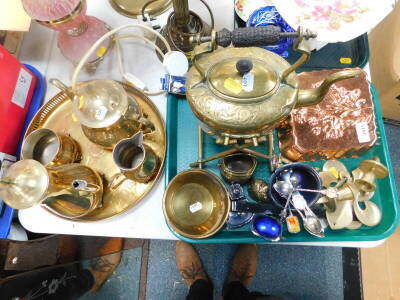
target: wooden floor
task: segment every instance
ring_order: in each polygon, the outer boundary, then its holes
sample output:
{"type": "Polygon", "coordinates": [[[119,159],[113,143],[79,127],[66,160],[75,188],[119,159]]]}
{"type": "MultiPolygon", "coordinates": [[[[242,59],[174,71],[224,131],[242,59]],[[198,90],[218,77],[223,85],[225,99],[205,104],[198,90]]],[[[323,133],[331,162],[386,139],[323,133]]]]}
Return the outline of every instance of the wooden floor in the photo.
{"type": "Polygon", "coordinates": [[[396,300],[400,299],[400,229],[398,229],[384,244],[378,247],[362,249],[361,254],[363,279],[364,299],[367,300],[396,300]]]}

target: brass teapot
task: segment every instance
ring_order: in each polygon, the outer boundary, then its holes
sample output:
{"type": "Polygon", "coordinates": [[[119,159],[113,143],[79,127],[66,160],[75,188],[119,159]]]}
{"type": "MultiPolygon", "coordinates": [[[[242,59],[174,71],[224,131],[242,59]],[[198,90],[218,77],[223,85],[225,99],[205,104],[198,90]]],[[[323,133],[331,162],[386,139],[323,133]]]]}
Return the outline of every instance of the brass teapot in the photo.
{"type": "MultiPolygon", "coordinates": [[[[238,48],[234,47],[224,48],[218,48],[219,45],[226,47],[226,30],[219,32],[213,32],[211,37],[193,39],[192,41],[201,44],[196,47],[192,66],[188,73],[187,80],[187,99],[193,112],[202,123],[203,130],[216,137],[216,142],[225,145],[234,144],[239,141],[256,145],[260,142],[266,140],[266,135],[279,125],[279,122],[288,117],[293,108],[317,104],[322,100],[332,84],[337,81],[355,77],[360,74],[359,70],[348,69],[329,75],[317,89],[299,90],[299,79],[294,71],[308,59],[310,52],[303,40],[304,34],[300,28],[294,33],[297,37],[292,48],[303,53],[298,61],[291,65],[283,58],[274,53],[258,47],[250,47],[238,48]],[[207,43],[200,43],[204,41],[210,41],[207,43]]],[[[234,32],[230,35],[233,45],[235,37],[241,35],[234,32]]],[[[268,34],[267,28],[263,28],[268,34]]],[[[249,27],[244,29],[250,31],[249,27]]],[[[257,45],[261,42],[259,38],[257,45]]],[[[278,38],[281,33],[277,33],[278,38]]]]}
{"type": "Polygon", "coordinates": [[[116,81],[109,79],[98,79],[80,83],[75,90],[66,86],[60,81],[56,79],[51,79],[50,82],[64,92],[72,100],[72,110],[74,115],[81,124],[81,127],[84,134],[90,141],[108,150],[112,150],[117,143],[121,140],[132,136],[141,130],[145,130],[146,133],[154,130],[154,126],[144,115],[140,106],[134,98],[128,96],[124,88],[116,81]]]}
{"type": "Polygon", "coordinates": [[[86,166],[79,164],[69,164],[47,168],[37,161],[30,159],[25,159],[12,164],[6,171],[5,177],[0,178],[0,196],[8,205],[16,209],[24,209],[39,205],[45,206],[49,210],[56,214],[69,219],[73,219],[81,217],[89,213],[101,205],[103,193],[103,185],[101,177],[97,172],[86,166]]]}

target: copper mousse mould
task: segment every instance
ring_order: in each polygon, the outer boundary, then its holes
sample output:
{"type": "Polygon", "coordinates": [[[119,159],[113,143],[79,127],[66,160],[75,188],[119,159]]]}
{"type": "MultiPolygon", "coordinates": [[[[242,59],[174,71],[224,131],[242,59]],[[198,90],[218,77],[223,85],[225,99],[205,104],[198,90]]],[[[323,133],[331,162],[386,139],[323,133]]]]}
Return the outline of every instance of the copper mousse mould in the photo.
{"type": "Polygon", "coordinates": [[[299,86],[299,79],[295,71],[310,57],[310,52],[304,39],[312,38],[316,35],[300,28],[295,32],[280,32],[280,28],[275,26],[266,26],[251,28],[239,28],[231,32],[225,29],[218,32],[213,31],[211,36],[196,36],[190,40],[199,45],[194,49],[193,65],[188,72],[187,81],[187,99],[193,112],[201,122],[202,127],[205,132],[215,137],[217,143],[227,145],[241,143],[257,145],[262,142],[267,140],[267,135],[283,120],[288,117],[294,108],[316,104],[322,100],[332,84],[338,81],[358,76],[359,70],[347,69],[332,74],[326,78],[318,88],[301,90],[299,86]],[[276,43],[281,37],[295,37],[293,48],[303,54],[292,66],[283,58],[272,52],[256,47],[276,43]]]}

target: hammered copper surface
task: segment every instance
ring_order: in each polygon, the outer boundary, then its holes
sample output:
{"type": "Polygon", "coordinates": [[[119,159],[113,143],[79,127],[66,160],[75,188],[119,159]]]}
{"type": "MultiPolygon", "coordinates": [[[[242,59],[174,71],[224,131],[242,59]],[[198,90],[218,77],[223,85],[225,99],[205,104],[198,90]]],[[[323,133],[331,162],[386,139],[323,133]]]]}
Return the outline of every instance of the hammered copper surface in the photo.
{"type": "Polygon", "coordinates": [[[43,106],[36,115],[29,126],[26,135],[38,128],[48,128],[60,133],[69,134],[80,144],[82,155],[81,163],[90,167],[102,174],[105,186],[103,200],[103,206],[95,210],[92,213],[76,220],[89,221],[93,221],[105,219],[119,214],[129,209],[134,206],[148,194],[161,175],[166,153],[166,135],[164,122],[160,113],[155,105],[145,96],[140,92],[132,87],[121,83],[127,91],[128,95],[132,97],[137,101],[148,118],[155,125],[155,131],[144,136],[144,143],[152,148],[156,154],[160,159],[161,165],[157,175],[152,180],[147,183],[139,183],[129,180],[125,180],[116,190],[111,192],[108,188],[109,179],[120,171],[113,161],[112,152],[104,149],[91,142],[84,136],[80,124],[72,114],[72,104],[67,96],[62,92],[58,94],[43,106]]]}
{"type": "MultiPolygon", "coordinates": [[[[282,123],[279,132],[280,148],[282,153],[288,158],[295,161],[305,161],[360,156],[373,146],[377,139],[374,108],[370,87],[365,71],[357,78],[347,79],[334,84],[321,103],[316,105],[294,109],[289,118],[282,123]],[[361,123],[368,132],[369,142],[360,142],[355,123],[361,123]]],[[[323,71],[304,72],[299,75],[301,88],[313,88],[318,87],[326,76],[338,70],[321,70],[323,71]]]]}

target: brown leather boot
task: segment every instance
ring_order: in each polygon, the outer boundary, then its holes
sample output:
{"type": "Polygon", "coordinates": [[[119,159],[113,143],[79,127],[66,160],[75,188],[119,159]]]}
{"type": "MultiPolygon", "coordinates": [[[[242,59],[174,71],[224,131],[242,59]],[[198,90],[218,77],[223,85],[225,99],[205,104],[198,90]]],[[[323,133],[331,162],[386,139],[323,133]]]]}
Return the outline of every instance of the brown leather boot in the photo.
{"type": "Polygon", "coordinates": [[[243,285],[248,286],[251,282],[256,273],[258,256],[257,246],[254,244],[241,244],[238,249],[233,260],[233,264],[232,265],[230,274],[228,278],[228,282],[235,281],[240,281],[243,285]]]}
{"type": "Polygon", "coordinates": [[[179,240],[176,244],[176,261],[177,267],[181,273],[182,277],[190,287],[196,280],[201,279],[208,280],[207,276],[204,269],[199,256],[194,248],[189,244],[179,240]]]}
{"type": "Polygon", "coordinates": [[[121,252],[123,245],[123,238],[110,238],[101,248],[96,255],[101,256],[92,260],[89,270],[92,274],[94,278],[94,283],[92,288],[89,292],[96,293],[112,273],[115,271],[120,262],[122,254],[121,252]],[[117,252],[112,254],[104,255],[106,253],[111,253],[113,252],[117,252]]]}

